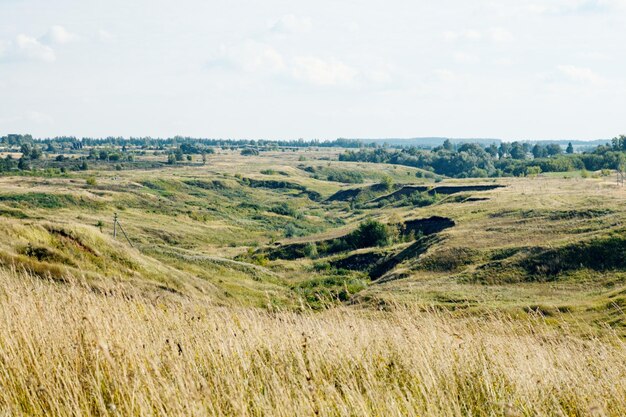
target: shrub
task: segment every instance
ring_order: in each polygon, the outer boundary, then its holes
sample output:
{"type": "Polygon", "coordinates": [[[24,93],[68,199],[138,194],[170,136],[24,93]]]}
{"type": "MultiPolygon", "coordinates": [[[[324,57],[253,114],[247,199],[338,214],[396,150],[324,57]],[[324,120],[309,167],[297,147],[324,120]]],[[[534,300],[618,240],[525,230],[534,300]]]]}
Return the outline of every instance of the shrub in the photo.
{"type": "Polygon", "coordinates": [[[317,246],[314,242],[310,242],[304,247],[303,251],[306,257],[311,258],[317,258],[318,256],[317,246]]]}
{"type": "Polygon", "coordinates": [[[364,179],[363,175],[359,172],[354,171],[334,170],[328,170],[327,180],[329,181],[347,183],[363,183],[364,179]]]}
{"type": "Polygon", "coordinates": [[[239,153],[243,156],[254,156],[259,155],[259,151],[255,149],[249,148],[245,148],[247,149],[244,149],[239,153]]]}
{"type": "Polygon", "coordinates": [[[385,246],[391,243],[391,238],[392,234],[389,226],[375,220],[366,220],[365,222],[361,223],[357,229],[349,235],[350,242],[357,248],[361,248],[377,246],[385,246]]]}
{"type": "Polygon", "coordinates": [[[295,209],[289,206],[289,204],[285,202],[283,202],[269,209],[272,212],[281,215],[293,217],[297,217],[297,213],[295,209]]]}

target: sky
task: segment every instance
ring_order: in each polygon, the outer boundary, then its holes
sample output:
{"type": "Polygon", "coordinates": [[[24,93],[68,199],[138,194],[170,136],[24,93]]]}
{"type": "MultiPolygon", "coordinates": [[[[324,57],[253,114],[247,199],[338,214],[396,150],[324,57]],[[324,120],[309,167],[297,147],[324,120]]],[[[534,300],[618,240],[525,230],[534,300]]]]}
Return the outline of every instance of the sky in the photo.
{"type": "Polygon", "coordinates": [[[81,137],[125,136],[290,139],[389,138],[436,136],[463,138],[501,138],[507,140],[563,139],[604,139],[626,133],[626,0],[406,0],[245,1],[241,0],[0,0],[0,134],[20,133],[43,137],[66,135],[81,137]]]}

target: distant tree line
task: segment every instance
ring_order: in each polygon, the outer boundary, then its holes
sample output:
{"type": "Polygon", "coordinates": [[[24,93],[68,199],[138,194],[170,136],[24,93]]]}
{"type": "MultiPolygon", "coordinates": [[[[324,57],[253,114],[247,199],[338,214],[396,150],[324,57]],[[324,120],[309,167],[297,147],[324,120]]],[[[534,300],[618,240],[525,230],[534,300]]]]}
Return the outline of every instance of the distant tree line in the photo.
{"type": "Polygon", "coordinates": [[[382,148],[349,150],[339,156],[339,160],[365,162],[397,164],[424,169],[442,175],[459,178],[468,177],[491,177],[532,175],[541,172],[562,172],[583,169],[594,171],[605,169],[618,169],[624,166],[626,147],[626,136],[615,137],[610,143],[596,147],[592,152],[575,153],[571,142],[564,151],[559,144],[533,144],[526,142],[503,142],[499,145],[482,146],[475,143],[467,143],[456,145],[447,139],[442,145],[429,150],[412,147],[399,149],[382,148]]]}
{"type": "Polygon", "coordinates": [[[302,139],[292,140],[246,139],[214,139],[177,136],[169,138],[135,137],[126,138],[121,137],[91,138],[87,137],[79,138],[68,136],[40,139],[35,139],[30,135],[23,135],[11,134],[0,138],[0,144],[11,146],[20,146],[24,143],[37,143],[45,147],[50,146],[62,149],[74,149],[78,150],[84,147],[129,147],[145,149],[157,149],[162,150],[183,147],[183,154],[202,154],[202,148],[212,147],[243,148],[267,148],[290,147],[294,148],[317,147],[335,147],[348,148],[375,147],[376,145],[353,139],[345,139],[341,138],[330,141],[321,141],[317,139],[307,140],[302,139]]]}

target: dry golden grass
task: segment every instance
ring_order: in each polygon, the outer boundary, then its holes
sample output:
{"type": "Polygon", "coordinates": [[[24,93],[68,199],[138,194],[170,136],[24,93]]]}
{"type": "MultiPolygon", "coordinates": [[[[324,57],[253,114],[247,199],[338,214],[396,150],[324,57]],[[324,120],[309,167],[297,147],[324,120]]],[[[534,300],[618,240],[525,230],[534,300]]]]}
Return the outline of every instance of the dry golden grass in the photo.
{"type": "Polygon", "coordinates": [[[19,273],[0,271],[0,416],[166,415],[171,416],[229,415],[242,416],[372,415],[381,416],[621,416],[626,415],[626,343],[609,333],[601,339],[581,339],[572,332],[543,325],[541,319],[521,322],[498,316],[456,318],[446,313],[400,309],[390,312],[359,311],[342,308],[320,313],[303,313],[210,307],[188,298],[149,298],[128,287],[114,287],[102,295],[77,281],[61,284],[48,282],[19,273]]]}

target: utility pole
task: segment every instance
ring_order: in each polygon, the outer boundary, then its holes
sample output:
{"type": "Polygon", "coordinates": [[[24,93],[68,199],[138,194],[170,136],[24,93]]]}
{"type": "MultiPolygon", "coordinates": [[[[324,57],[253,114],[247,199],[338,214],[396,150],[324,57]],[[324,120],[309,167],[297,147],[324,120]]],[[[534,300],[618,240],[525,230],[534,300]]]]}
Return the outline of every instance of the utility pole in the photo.
{"type": "Polygon", "coordinates": [[[127,235],[118,219],[118,217],[117,213],[114,213],[114,227],[113,236],[115,240],[117,236],[117,227],[119,227],[119,228],[128,242],[130,246],[134,248],[133,244],[132,243],[127,235]]]}

